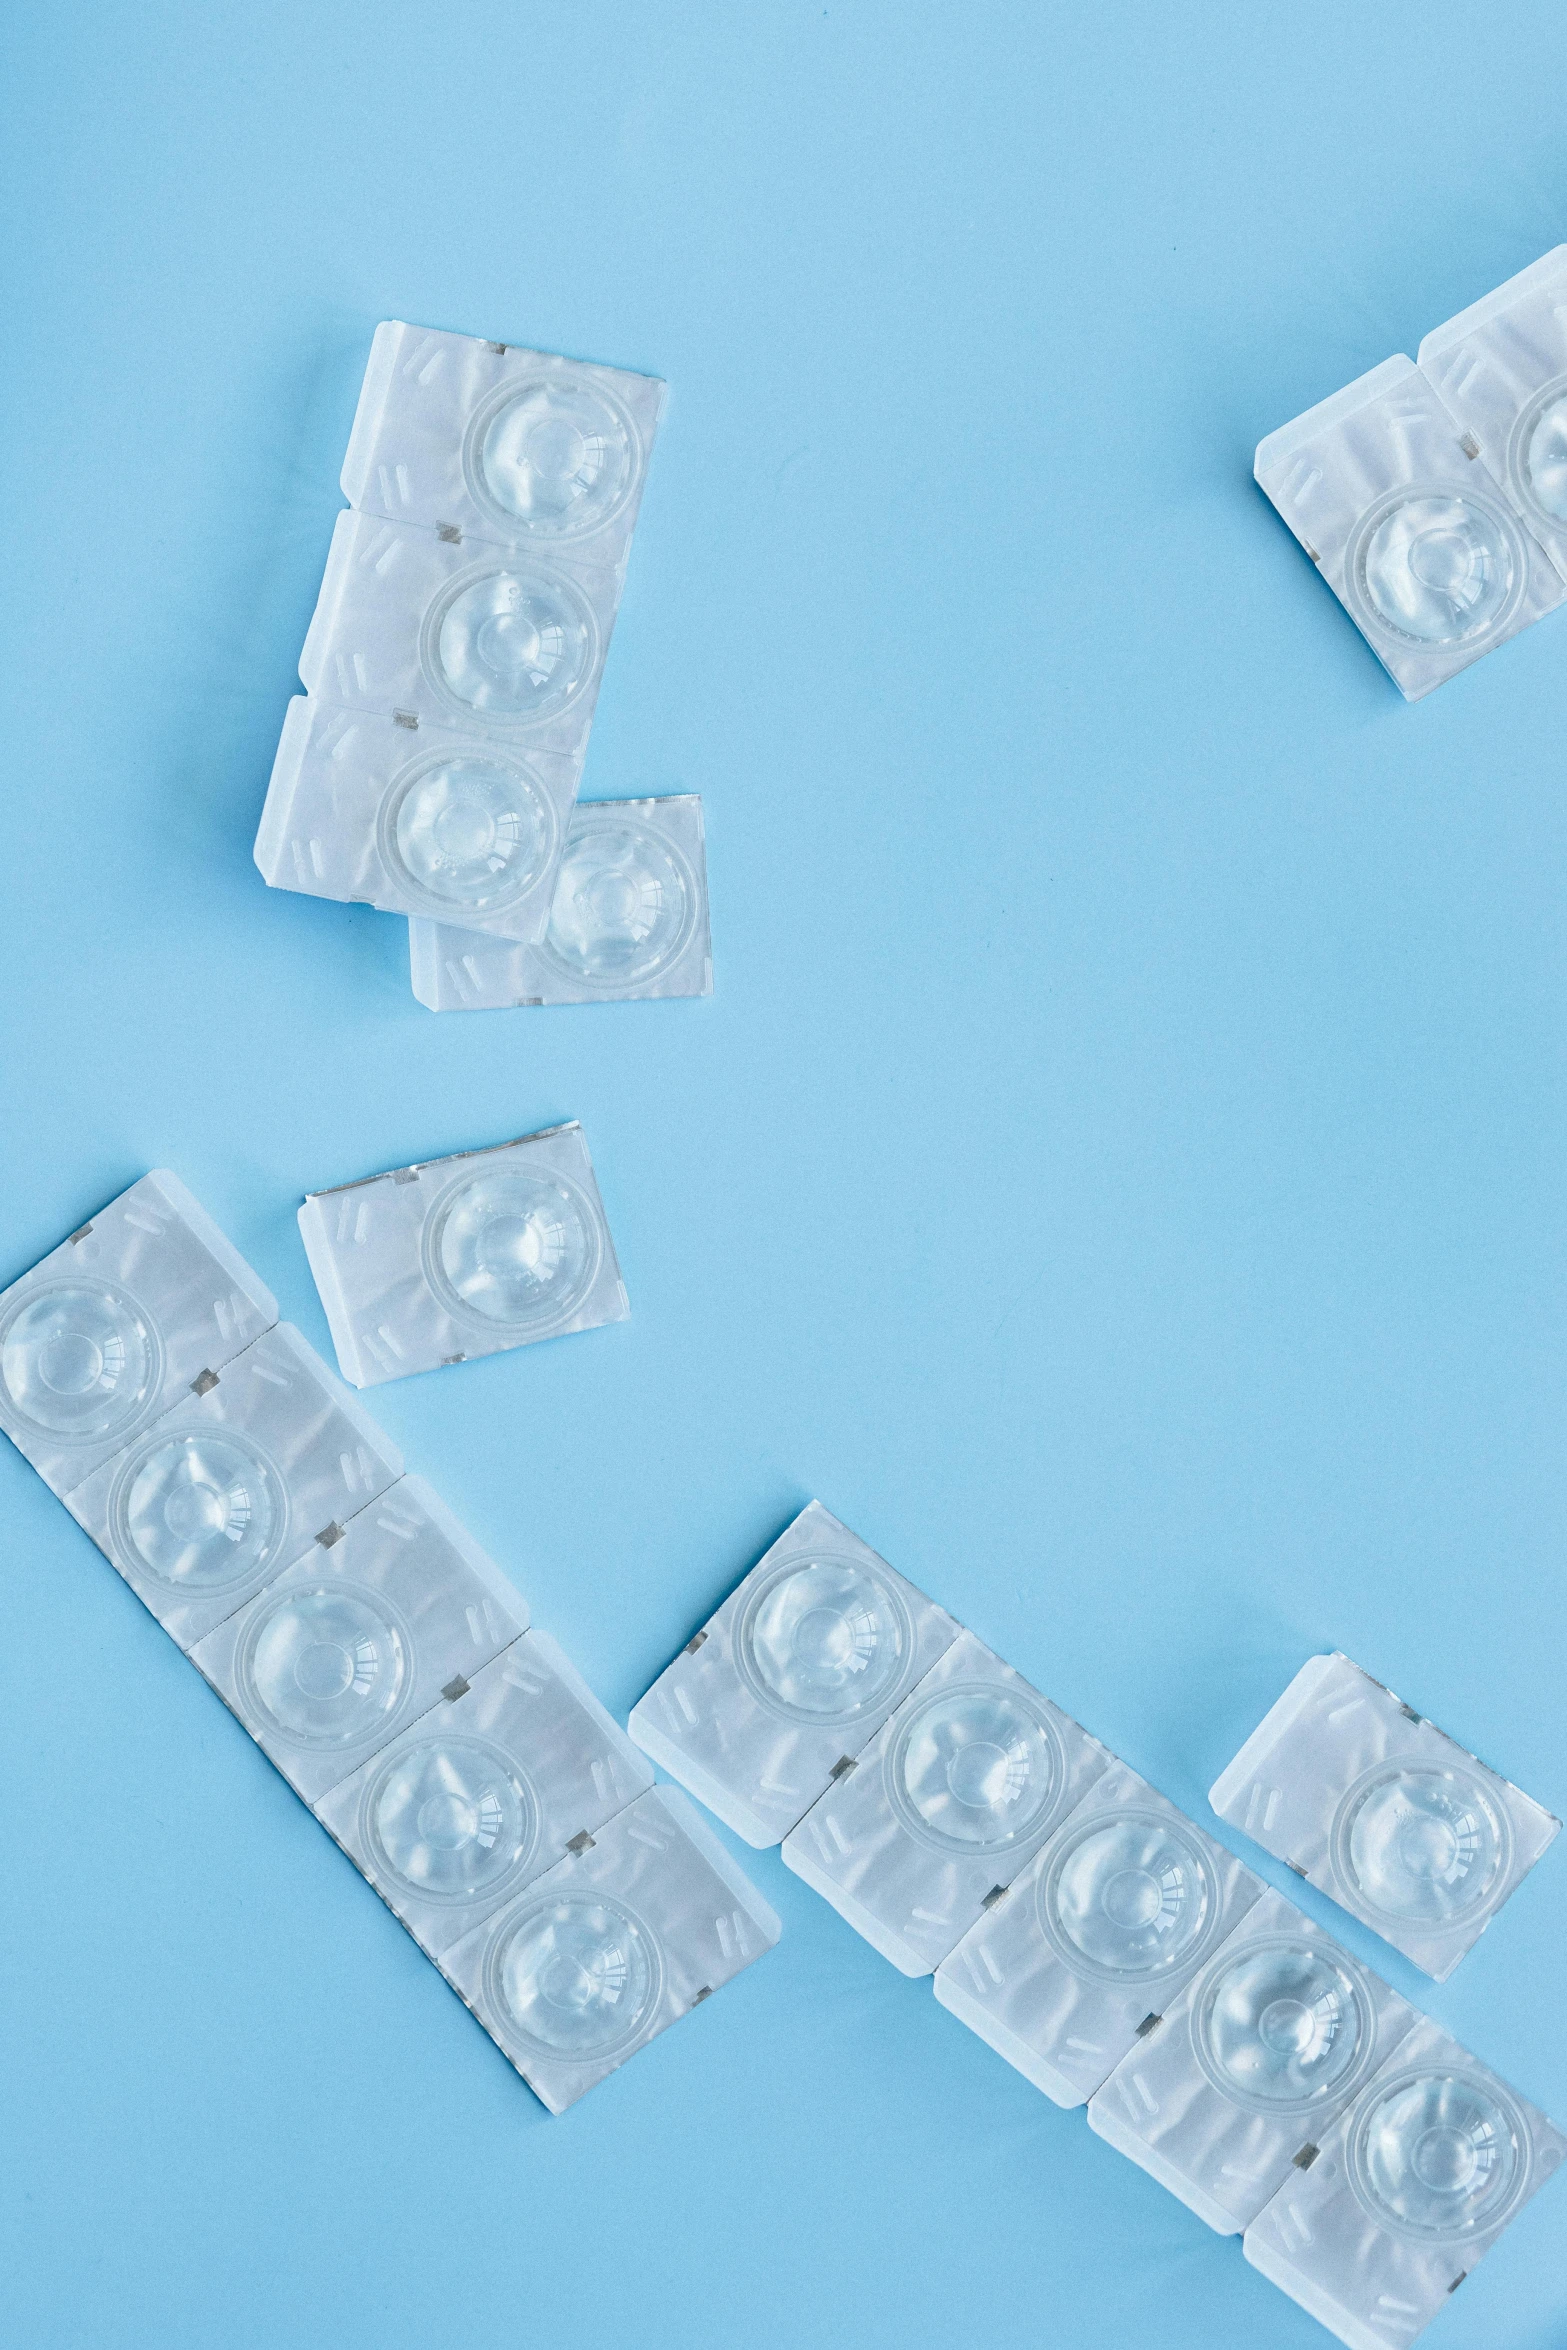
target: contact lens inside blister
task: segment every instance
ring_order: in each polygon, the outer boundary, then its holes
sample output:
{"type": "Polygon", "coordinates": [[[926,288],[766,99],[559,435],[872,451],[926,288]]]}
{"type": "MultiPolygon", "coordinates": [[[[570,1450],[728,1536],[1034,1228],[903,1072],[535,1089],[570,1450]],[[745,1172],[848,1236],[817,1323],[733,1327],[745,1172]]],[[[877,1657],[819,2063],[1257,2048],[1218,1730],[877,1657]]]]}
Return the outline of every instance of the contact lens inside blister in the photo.
{"type": "Polygon", "coordinates": [[[1402,492],[1384,502],[1362,523],[1351,552],[1350,575],[1374,618],[1407,639],[1429,646],[1467,644],[1489,635],[1509,616],[1524,581],[1525,555],[1515,524],[1498,509],[1473,497],[1441,488],[1422,492],[1402,492]]]}
{"type": "Polygon", "coordinates": [[[470,488],[494,518],[535,538],[566,540],[600,530],[622,510],[636,480],[637,450],[635,431],[619,403],[591,381],[553,372],[534,381],[504,388],[486,401],[469,427],[464,454],[470,488]]]}
{"type": "Polygon", "coordinates": [[[490,1996],[513,2038],[551,2056],[597,2060],[625,2046],[646,2024],[658,1995],[661,1969],[654,1938],[618,1903],[596,1896],[566,1896],[529,1909],[503,1932],[490,1953],[486,1976],[490,1996]]]}
{"type": "Polygon", "coordinates": [[[1218,2088],[1236,2101],[1261,2109],[1308,2105],[1335,2094],[1345,2095],[1368,2055],[1373,2027],[1372,2003],[1362,1979],[1345,1957],[1312,1944],[1277,1940],[1250,1945],[1227,1960],[1221,1958],[1199,1994],[1194,2013],[1194,2039],[1203,2068],[1218,2088]]]}
{"type": "Polygon", "coordinates": [[[432,606],[424,628],[425,657],[437,682],[463,707],[499,720],[520,723],[540,721],[563,710],[588,678],[596,656],[597,633],[591,611],[576,589],[562,578],[530,570],[494,568],[453,584],[432,606]]]}
{"type": "Polygon", "coordinates": [[[387,1761],[366,1792],[364,1814],[365,1840],[383,1869],[426,1900],[467,1902],[500,1889],[530,1858],[538,1833],[538,1807],[528,1782],[514,1761],[484,1740],[442,1736],[411,1745],[387,1761]]]}
{"type": "Polygon", "coordinates": [[[1333,1847],[1338,1870],[1372,1911],[1391,1920],[1441,1929],[1469,1919],[1491,1896],[1509,1861],[1510,1837],[1505,1816],[1473,1773],[1458,1765],[1420,1769],[1391,1763],[1372,1772],[1349,1793],[1334,1824],[1333,1847]]]}
{"type": "Polygon", "coordinates": [[[424,1240],[425,1272],[436,1293],[452,1311],[507,1330],[544,1330],[569,1318],[586,1296],[600,1267],[601,1245],[595,1220],[582,1193],[552,1172],[515,1165],[468,1175],[438,1200],[427,1223],[424,1240]]]}
{"type": "Polygon", "coordinates": [[[913,1636],[907,1608],[888,1580],[858,1559],[799,1560],[764,1580],[747,1601],[736,1636],[736,1654],[746,1681],[771,1710],[817,1722],[849,1722],[891,1699],[908,1666],[913,1636]]]}
{"type": "Polygon", "coordinates": [[[163,1435],[143,1446],[122,1468],[109,1503],[110,1526],[117,1546],[139,1566],[169,1585],[201,1592],[224,1589],[257,1577],[279,1556],[288,1528],[287,1498],[280,1478],[260,1450],[234,1429],[212,1428],[163,1435]]]}
{"type": "Polygon", "coordinates": [[[1041,1708],[1017,1689],[975,1683],[946,1688],[916,1707],[887,1754],[888,1785],[895,1807],[916,1835],[945,1849],[970,1854],[1008,1849],[1039,1829],[1057,1803],[1065,1772],[1058,1733],[1041,1708]]]}
{"type": "Polygon", "coordinates": [[[1134,1981],[1160,1976],[1195,1958],[1217,1921],[1217,1894],[1210,1862],[1195,1839],[1159,1812],[1132,1812],[1089,1820],[1068,1835],[1039,1882],[1038,1901],[1045,1934],[1074,1969],[1104,1979],[1134,1981]]]}
{"type": "Polygon", "coordinates": [[[396,781],[380,813],[379,836],[383,859],[389,871],[435,912],[451,917],[501,912],[528,891],[546,870],[555,839],[555,820],[550,803],[523,763],[499,755],[474,752],[422,762],[396,781]]]}
{"type": "Polygon", "coordinates": [[[0,1376],[8,1404],[17,1417],[59,1441],[89,1443],[127,1433],[158,1395],[162,1373],[162,1348],[154,1325],[126,1293],[108,1284],[72,1280],[32,1289],[10,1310],[0,1331],[0,1376]]]}
{"type": "Polygon", "coordinates": [[[247,1630],[236,1664],[237,1683],[252,1712],[289,1739],[311,1746],[345,1746],[385,1729],[402,1704],[412,1668],[409,1637],[388,1605],[379,1596],[346,1584],[291,1589],[266,1606],[247,1630]]]}
{"type": "Polygon", "coordinates": [[[697,885],[684,860],[663,837],[648,826],[578,808],[558,870],[550,918],[540,952],[574,982],[608,991],[645,985],[677,960],[689,943],[697,911],[697,885]]]}
{"type": "Polygon", "coordinates": [[[1525,2183],[1529,2143],[1523,2122],[1497,2085],[1457,2073],[1415,2070],[1369,2093],[1349,2138],[1349,2173],[1356,2192],[1375,2218],[1400,2232],[1423,2238],[1459,2238],[1501,2223],[1525,2183]]]}
{"type": "Polygon", "coordinates": [[[1515,467],[1521,488],[1534,505],[1553,522],[1567,521],[1567,386],[1558,383],[1540,397],[1523,417],[1515,444],[1515,467]]]}

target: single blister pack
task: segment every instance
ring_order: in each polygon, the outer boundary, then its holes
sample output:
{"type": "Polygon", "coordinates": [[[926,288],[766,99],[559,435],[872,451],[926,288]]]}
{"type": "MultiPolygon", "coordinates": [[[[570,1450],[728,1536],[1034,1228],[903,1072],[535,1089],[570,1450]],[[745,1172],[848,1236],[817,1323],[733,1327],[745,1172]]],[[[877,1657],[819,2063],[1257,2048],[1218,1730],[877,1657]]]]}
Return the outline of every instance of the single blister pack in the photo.
{"type": "Polygon", "coordinates": [[[1558,2170],[1567,2142],[1560,2130],[1433,2022],[1422,2018],[1386,2069],[1373,2079],[1327,2137],[1311,2167],[1294,2173],[1244,2234],[1246,2259],[1353,2350],[1408,2350],[1532,2195],[1558,2170]]]}
{"type": "Polygon", "coordinates": [[[558,2115],[645,2045],[749,1966],[780,1938],[780,1921],[677,1791],[660,1787],[646,1793],[440,1960],[442,1970],[522,2077],[551,2112],[558,2115]]]}
{"type": "Polygon", "coordinates": [[[309,1195],[299,1212],[300,1229],[342,1371],[354,1386],[366,1386],[625,1319],[630,1309],[585,1141],[574,1121],[500,1146],[457,1153],[309,1195]]]}
{"type": "Polygon", "coordinates": [[[481,943],[538,939],[547,921],[580,770],[580,758],[507,744],[481,732],[431,724],[408,711],[399,716],[348,709],[315,697],[295,696],[288,707],[255,846],[255,862],[270,886],[335,900],[368,903],[384,911],[464,924],[464,936],[486,934],[481,943]]]}
{"type": "Polygon", "coordinates": [[[1060,1820],[1110,1764],[1109,1753],[970,1633],[963,1630],[856,1759],[852,1760],[782,1844],[785,1863],[835,1906],[848,1923],[905,1974],[931,1973],[1018,1874],[1060,1820]]]}
{"type": "Polygon", "coordinates": [[[331,1549],[297,1562],[192,1649],[192,1660],[295,1789],[308,1802],[320,1797],[451,1692],[455,1694],[527,1629],[528,1613],[522,1598],[420,1479],[406,1476],[351,1519],[331,1549]]]}
{"type": "Polygon", "coordinates": [[[647,1753],[747,1842],[759,1848],[777,1844],[797,1823],[957,1638],[959,1626],[817,1502],[808,1504],[640,1700],[630,1716],[630,1735],[647,1753]]]}
{"type": "Polygon", "coordinates": [[[618,602],[619,575],[585,563],[516,552],[407,524],[390,523],[349,511],[336,522],[320,594],[300,658],[299,673],[309,692],[348,707],[446,725],[461,724],[498,740],[576,758],[585,744],[618,602]]]}
{"type": "Polygon", "coordinates": [[[1368,1925],[1435,1980],[1445,1980],[1558,1833],[1561,1823],[1539,1804],[1480,1762],[1341,1653],[1311,1657],[1209,1791],[1212,1808],[1368,1925]]]}
{"type": "Polygon", "coordinates": [[[1408,699],[1418,698],[1560,604],[1567,587],[1534,532],[1522,525],[1471,434],[1466,435],[1420,370],[1400,354],[1260,442],[1254,476],[1408,699]]]}
{"type": "Polygon", "coordinates": [[[417,1000],[438,1011],[702,996],[711,992],[712,974],[702,803],[696,794],[653,799],[576,804],[555,878],[547,928],[535,946],[517,945],[451,925],[461,918],[409,921],[411,978],[417,1000]]]}
{"type": "Polygon", "coordinates": [[[1559,246],[1481,300],[1426,336],[1419,348],[1419,366],[1510,495],[1519,514],[1567,574],[1567,246],[1559,246]]]}
{"type": "Polygon", "coordinates": [[[936,1970],[935,1997],[1058,2104],[1070,2108],[1090,2098],[1266,1889],[1262,1882],[1124,1764],[1113,1762],[1033,1860],[936,1970]]]}
{"type": "Polygon", "coordinates": [[[545,552],[587,552],[610,568],[624,563],[666,394],[662,381],[644,374],[388,320],[376,331],[340,480],[351,505],[387,519],[458,528],[465,535],[545,552]]]}
{"type": "Polygon", "coordinates": [[[437,1959],[506,1901],[582,1844],[652,1783],[650,1768],[547,1634],[530,1630],[464,1684],[450,1683],[435,1707],[313,1805],[319,1819],[429,1955],[437,1959]]]}
{"type": "Polygon", "coordinates": [[[1089,2124],[1221,2234],[1243,2231],[1295,2168],[1311,2165],[1332,2122],[1414,2026],[1417,2012],[1284,1898],[1269,1890],[1258,1899],[1193,1983],[1165,2009],[1088,2104],[1089,2124]]]}
{"type": "Polygon", "coordinates": [[[403,1475],[401,1455],[291,1326],[280,1323],[217,1372],[203,1370],[180,1402],[65,1498],[72,1514],[180,1646],[188,1650],[266,1584],[301,1557],[328,1559],[351,1518],[403,1475]]]}
{"type": "Polygon", "coordinates": [[[217,1371],[278,1320],[273,1296],[175,1175],[159,1169],[141,1178],[0,1295],[0,1426],[58,1496],[67,1494],[174,1403],[204,1371],[217,1371]]]}

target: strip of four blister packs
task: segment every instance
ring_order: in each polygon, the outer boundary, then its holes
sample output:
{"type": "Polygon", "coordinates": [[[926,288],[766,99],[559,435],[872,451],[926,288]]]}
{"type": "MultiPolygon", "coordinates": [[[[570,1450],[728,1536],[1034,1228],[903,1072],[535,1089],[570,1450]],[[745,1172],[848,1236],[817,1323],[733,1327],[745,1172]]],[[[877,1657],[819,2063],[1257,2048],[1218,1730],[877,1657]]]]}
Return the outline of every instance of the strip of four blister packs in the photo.
{"type": "Polygon", "coordinates": [[[273,1296],[175,1176],[159,1170],[140,1179],[0,1295],[0,1425],[374,1887],[549,2110],[557,2114],[776,1942],[778,1921],[684,1798],[664,1787],[498,1569],[292,1327],[279,1322],[273,1296]]]}
{"type": "MultiPolygon", "coordinates": [[[[905,1975],[933,1976],[936,1998],[1059,2106],[1086,2106],[1089,2124],[1223,2234],[1241,2233],[1247,2258],[1355,2350],[1405,2350],[1567,2150],[1567,2139],[1537,2111],[813,1501],[639,1700],[629,1723],[635,1743],[751,1844],[769,1846],[905,1975]]],[[[1341,1657],[1312,1660],[1214,1788],[1213,1805],[1439,1975],[1449,1971],[1556,1834],[1558,1822],[1341,1657]]]]}
{"type": "Polygon", "coordinates": [[[269,884],[407,916],[414,994],[433,1010],[474,1009],[706,994],[712,987],[703,812],[696,795],[577,804],[588,738],[665,390],[653,377],[391,321],[377,329],[340,480],[351,509],[339,517],[299,670],[308,692],[289,704],[254,849],[269,884]]]}

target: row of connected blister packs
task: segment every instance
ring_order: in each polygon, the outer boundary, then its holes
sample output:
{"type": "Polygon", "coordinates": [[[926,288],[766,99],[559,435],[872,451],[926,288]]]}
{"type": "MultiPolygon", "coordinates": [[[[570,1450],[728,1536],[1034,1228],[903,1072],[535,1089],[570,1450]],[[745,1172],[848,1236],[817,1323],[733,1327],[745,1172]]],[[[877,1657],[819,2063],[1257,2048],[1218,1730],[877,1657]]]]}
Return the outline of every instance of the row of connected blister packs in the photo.
{"type": "Polygon", "coordinates": [[[702,809],[694,796],[577,805],[588,735],[665,391],[656,378],[390,321],[377,328],[341,479],[351,510],[340,516],[299,668],[307,693],[289,704],[254,851],[269,884],[331,899],[360,901],[409,918],[414,992],[437,1010],[707,993],[711,983],[702,809]]]}
{"type": "Polygon", "coordinates": [[[663,1788],[548,1635],[530,1628],[525,1602],[292,1328],[280,1322],[270,1293],[174,1175],[147,1174],[0,1296],[0,1424],[434,1961],[545,2105],[558,2113],[777,1940],[778,1922],[681,1796],[663,1788]]]}
{"type": "Polygon", "coordinates": [[[1560,604],[1567,595],[1567,247],[1560,247],[1424,338],[1417,362],[1395,356],[1262,441],[1256,450],[1255,477],[1407,697],[1416,699],[1560,604]]]}
{"type": "MultiPolygon", "coordinates": [[[[815,1502],[809,1505],[662,1674],[630,1717],[634,1741],[752,1845],[782,1844],[783,1859],[901,1971],[934,1977],[935,1996],[1058,2105],[1087,2107],[1088,2122],[1222,2233],[1243,2233],[1246,2256],[1357,2350],[1405,2350],[1560,2158],[1567,2143],[1550,2122],[1093,1738],[815,1502]]],[[[1445,1973],[1555,1833],[1556,1822],[1340,1658],[1315,1660],[1214,1789],[1218,1807],[1329,1889],[1318,1816],[1345,1808],[1357,1903],[1418,1958],[1445,1973]],[[1467,1823],[1481,1812],[1504,1841],[1505,1861],[1477,1855],[1467,1823]],[[1304,1768],[1284,1755],[1289,1739],[1306,1740],[1304,1768]],[[1427,1931],[1437,1910],[1450,1938],[1427,1931]]]]}

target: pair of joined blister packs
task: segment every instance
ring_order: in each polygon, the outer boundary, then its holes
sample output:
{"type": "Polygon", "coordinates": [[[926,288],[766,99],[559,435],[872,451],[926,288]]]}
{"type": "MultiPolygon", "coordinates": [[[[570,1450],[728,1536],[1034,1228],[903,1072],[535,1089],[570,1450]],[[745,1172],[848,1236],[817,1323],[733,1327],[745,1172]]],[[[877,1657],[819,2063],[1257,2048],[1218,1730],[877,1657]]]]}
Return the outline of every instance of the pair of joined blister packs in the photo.
{"type": "Polygon", "coordinates": [[[1567,247],[1559,247],[1424,338],[1415,364],[1400,354],[1264,439],[1256,450],[1254,476],[1408,699],[1418,698],[1567,599],[1567,247]]]}
{"type": "MultiPolygon", "coordinates": [[[[1555,2127],[965,1630],[817,1503],[810,1503],[637,1703],[629,1722],[633,1740],[753,1846],[782,1843],[782,1858],[904,1974],[933,1976],[937,1998],[1054,2102],[1087,2108],[1089,2124],[1223,2234],[1242,2234],[1247,2257],[1357,2350],[1405,2350],[1567,2148],[1555,2127]]],[[[1288,1821],[1258,1777],[1306,1779],[1278,1760],[1286,1733],[1314,1736],[1320,1778],[1332,1752],[1354,1784],[1349,1843],[1388,1903],[1397,1898],[1367,1856],[1397,1848],[1428,1909],[1461,1875],[1476,1764],[1383,1692],[1398,1721],[1373,1727],[1357,1670],[1336,1657],[1305,1673],[1319,1710],[1282,1700],[1213,1793],[1224,1817],[1232,1790],[1254,1834],[1286,1833],[1293,1867],[1315,1851],[1301,1824],[1322,1806],[1302,1783],[1288,1821]],[[1404,1808],[1385,1790],[1404,1766],[1404,1808]]],[[[1482,1878],[1492,1914],[1555,1829],[1540,1807],[1486,1773],[1488,1818],[1508,1819],[1506,1861],[1479,1863],[1463,1922],[1473,1940],[1482,1878]]]]}
{"type": "Polygon", "coordinates": [[[0,1295],[0,1425],[453,1985],[544,2105],[558,2113],[777,1941],[778,1921],[681,1796],[652,1786],[652,1771],[547,1634],[530,1629],[525,1602],[278,1311],[265,1286],[174,1175],[147,1174],[0,1295]]]}
{"type": "Polygon", "coordinates": [[[351,510],[340,515],[299,667],[307,692],[289,704],[254,849],[269,884],[407,916],[415,995],[436,1010],[708,993],[711,981],[702,803],[694,796],[577,805],[588,736],[665,392],[655,378],[391,321],[377,327],[340,481],[351,510]]]}

